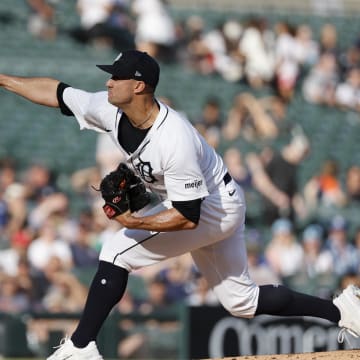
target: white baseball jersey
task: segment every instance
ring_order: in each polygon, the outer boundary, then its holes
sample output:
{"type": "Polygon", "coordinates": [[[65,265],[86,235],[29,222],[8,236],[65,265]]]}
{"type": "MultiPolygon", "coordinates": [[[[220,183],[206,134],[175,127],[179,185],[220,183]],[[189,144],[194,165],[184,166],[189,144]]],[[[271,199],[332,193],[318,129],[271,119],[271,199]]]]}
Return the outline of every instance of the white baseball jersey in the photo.
{"type": "Polygon", "coordinates": [[[63,95],[63,100],[75,115],[82,129],[90,129],[100,132],[108,132],[124,156],[129,167],[133,168],[144,181],[148,189],[159,195],[162,200],[181,201],[198,199],[207,196],[209,192],[221,183],[226,172],[222,159],[195,129],[192,125],[175,111],[159,102],[160,111],[152,127],[141,144],[133,154],[129,154],[122,148],[117,139],[118,127],[122,112],[107,101],[107,92],[91,93],[71,88],[66,88],[63,95]]]}
{"type": "Polygon", "coordinates": [[[118,130],[122,111],[108,102],[106,92],[90,93],[69,87],[63,91],[63,100],[76,117],[81,129],[89,129],[109,134],[122,152],[128,165],[133,168],[144,181],[148,189],[159,195],[163,201],[148,211],[149,215],[172,207],[171,201],[185,201],[203,198],[199,223],[195,229],[169,232],[159,232],[131,229],[121,229],[115,236],[104,243],[100,255],[100,260],[110,262],[130,271],[153,264],[165,259],[190,252],[197,266],[208,282],[225,308],[234,315],[245,317],[252,317],[256,311],[259,289],[248,276],[246,249],[243,236],[245,213],[245,203],[241,188],[233,181],[223,181],[227,170],[221,158],[188,121],[171,108],[159,102],[160,110],[154,123],[142,142],[134,153],[128,154],[118,142],[118,130]]]}

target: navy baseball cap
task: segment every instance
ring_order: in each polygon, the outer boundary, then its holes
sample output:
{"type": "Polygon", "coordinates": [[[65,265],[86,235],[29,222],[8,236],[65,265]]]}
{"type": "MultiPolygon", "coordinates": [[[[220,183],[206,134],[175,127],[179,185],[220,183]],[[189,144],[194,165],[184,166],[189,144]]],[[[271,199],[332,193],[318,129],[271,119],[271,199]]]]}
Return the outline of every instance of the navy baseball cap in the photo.
{"type": "Polygon", "coordinates": [[[329,229],[331,230],[329,231],[346,231],[348,226],[348,224],[346,220],[343,216],[339,215],[337,215],[332,218],[329,229]]]}
{"type": "Polygon", "coordinates": [[[159,65],[156,60],[146,53],[136,50],[128,50],[120,53],[116,58],[112,65],[96,65],[97,67],[106,72],[121,79],[133,79],[143,81],[154,89],[155,89],[158,83],[159,79],[160,69],[159,65]]]}

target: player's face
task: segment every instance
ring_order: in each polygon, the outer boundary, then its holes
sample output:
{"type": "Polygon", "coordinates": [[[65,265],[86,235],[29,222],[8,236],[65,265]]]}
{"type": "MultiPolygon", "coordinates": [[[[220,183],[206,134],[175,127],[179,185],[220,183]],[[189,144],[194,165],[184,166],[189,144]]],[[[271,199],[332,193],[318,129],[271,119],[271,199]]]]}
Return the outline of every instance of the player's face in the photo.
{"type": "Polygon", "coordinates": [[[108,102],[118,107],[122,105],[130,104],[133,98],[134,94],[134,87],[137,81],[132,79],[118,79],[114,76],[105,83],[108,89],[108,102]]]}

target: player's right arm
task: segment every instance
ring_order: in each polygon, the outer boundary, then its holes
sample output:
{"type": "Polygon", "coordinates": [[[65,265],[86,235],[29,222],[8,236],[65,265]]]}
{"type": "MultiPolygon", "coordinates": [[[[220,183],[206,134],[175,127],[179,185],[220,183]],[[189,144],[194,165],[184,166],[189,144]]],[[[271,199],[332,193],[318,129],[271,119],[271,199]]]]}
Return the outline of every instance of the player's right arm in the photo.
{"type": "Polygon", "coordinates": [[[37,104],[52,107],[59,107],[59,101],[58,103],[57,92],[58,86],[60,82],[55,79],[43,77],[22,77],[14,76],[10,75],[0,74],[0,86],[7,90],[23,97],[37,104]]]}

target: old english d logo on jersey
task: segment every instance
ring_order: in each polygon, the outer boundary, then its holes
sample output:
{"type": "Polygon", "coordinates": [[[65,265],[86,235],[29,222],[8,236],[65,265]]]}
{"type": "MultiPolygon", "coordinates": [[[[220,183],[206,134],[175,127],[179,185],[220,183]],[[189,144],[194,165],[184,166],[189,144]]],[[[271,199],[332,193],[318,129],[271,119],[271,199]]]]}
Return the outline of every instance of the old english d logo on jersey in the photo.
{"type": "Polygon", "coordinates": [[[153,169],[150,162],[146,161],[143,161],[140,156],[145,149],[147,145],[148,145],[150,141],[149,141],[144,144],[139,153],[139,155],[133,164],[136,169],[143,180],[148,183],[153,183],[157,181],[155,177],[153,175],[153,169]]]}
{"type": "Polygon", "coordinates": [[[156,178],[152,175],[153,169],[151,166],[150,162],[144,161],[143,162],[139,156],[138,161],[139,161],[135,166],[139,173],[141,177],[145,182],[150,183],[154,183],[156,180],[156,178]]]}

